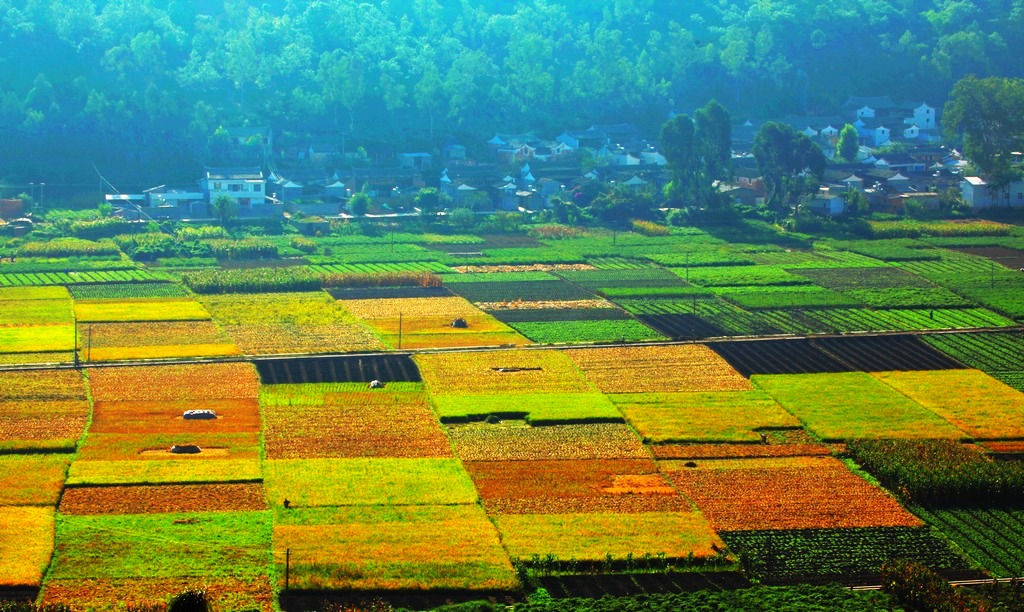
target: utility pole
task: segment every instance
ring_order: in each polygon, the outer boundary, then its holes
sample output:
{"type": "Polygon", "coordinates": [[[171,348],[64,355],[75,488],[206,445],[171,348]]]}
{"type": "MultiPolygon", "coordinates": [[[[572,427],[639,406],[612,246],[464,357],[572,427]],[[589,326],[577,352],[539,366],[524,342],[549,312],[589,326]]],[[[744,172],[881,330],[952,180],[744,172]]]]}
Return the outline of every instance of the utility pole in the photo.
{"type": "Polygon", "coordinates": [[[399,322],[398,345],[398,350],[401,350],[402,346],[402,338],[403,316],[401,312],[399,315],[399,322]]]}
{"type": "Polygon", "coordinates": [[[286,548],[286,557],[285,580],[285,586],[284,590],[289,590],[290,568],[290,548],[286,548]]]}

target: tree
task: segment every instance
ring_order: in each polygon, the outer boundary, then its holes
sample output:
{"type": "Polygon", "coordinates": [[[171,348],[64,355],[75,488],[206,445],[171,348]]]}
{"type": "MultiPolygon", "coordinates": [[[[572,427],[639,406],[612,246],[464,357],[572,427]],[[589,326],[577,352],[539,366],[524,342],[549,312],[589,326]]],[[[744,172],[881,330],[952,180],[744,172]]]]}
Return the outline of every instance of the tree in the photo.
{"type": "Polygon", "coordinates": [[[800,196],[805,193],[822,178],[826,164],[823,153],[806,135],[797,132],[788,125],[776,122],[766,122],[756,135],[753,146],[753,153],[759,169],[764,179],[766,191],[766,206],[778,212],[788,212],[790,208],[796,204],[800,196]]]}
{"type": "Polygon", "coordinates": [[[963,133],[964,153],[977,168],[984,174],[993,188],[1000,188],[1019,177],[1019,172],[1011,166],[1010,153],[1024,145],[1024,79],[1014,78],[991,77],[980,79],[974,76],[967,76],[955,84],[951,95],[944,108],[943,124],[947,138],[952,139],[963,133]]]}
{"type": "Polygon", "coordinates": [[[661,149],[672,175],[672,181],[666,187],[666,196],[670,202],[685,205],[694,203],[698,163],[698,152],[695,140],[695,126],[689,115],[678,115],[664,124],[660,132],[661,149]]]}
{"type": "Polygon", "coordinates": [[[420,213],[423,218],[428,219],[434,217],[444,201],[444,196],[435,188],[422,188],[416,195],[414,199],[415,205],[420,209],[420,213]]]}
{"type": "Polygon", "coordinates": [[[849,162],[855,161],[859,150],[859,136],[855,127],[847,122],[842,129],[839,134],[836,146],[836,156],[837,160],[849,162]]]}
{"type": "Polygon", "coordinates": [[[215,198],[211,204],[211,211],[223,227],[228,228],[238,217],[238,204],[236,200],[224,194],[220,194],[215,198]]]}
{"type": "Polygon", "coordinates": [[[727,180],[731,178],[732,161],[731,120],[729,112],[715,100],[711,100],[702,108],[697,110],[694,116],[695,130],[695,135],[708,178],[715,180],[727,180]]]}
{"type": "Polygon", "coordinates": [[[351,197],[349,201],[349,208],[351,215],[358,217],[366,216],[372,201],[369,195],[363,192],[358,192],[351,197]]]}

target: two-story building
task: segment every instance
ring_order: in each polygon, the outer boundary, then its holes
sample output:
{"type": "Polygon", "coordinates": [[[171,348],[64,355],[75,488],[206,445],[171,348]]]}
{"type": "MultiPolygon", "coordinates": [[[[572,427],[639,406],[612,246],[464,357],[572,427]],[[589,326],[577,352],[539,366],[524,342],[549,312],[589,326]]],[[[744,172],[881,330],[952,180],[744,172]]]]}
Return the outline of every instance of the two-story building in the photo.
{"type": "Polygon", "coordinates": [[[207,167],[204,172],[204,176],[200,181],[201,188],[207,200],[211,204],[221,196],[227,196],[236,202],[241,215],[255,207],[265,206],[266,180],[261,169],[257,167],[251,168],[215,168],[207,167]]]}

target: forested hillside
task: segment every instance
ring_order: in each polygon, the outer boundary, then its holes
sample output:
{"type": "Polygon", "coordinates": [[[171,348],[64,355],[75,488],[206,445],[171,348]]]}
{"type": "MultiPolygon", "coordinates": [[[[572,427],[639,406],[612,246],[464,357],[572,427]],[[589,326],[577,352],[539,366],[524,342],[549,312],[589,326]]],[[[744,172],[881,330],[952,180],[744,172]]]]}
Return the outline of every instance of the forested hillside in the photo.
{"type": "Polygon", "coordinates": [[[460,134],[469,144],[491,132],[587,126],[592,121],[628,121],[655,128],[670,110],[690,111],[715,96],[735,117],[827,112],[850,95],[889,95],[941,104],[954,82],[967,73],[1017,76],[1024,37],[1024,0],[837,0],[833,2],[748,0],[734,2],[497,0],[386,0],[370,3],[336,0],[254,2],[197,0],[0,0],[0,125],[5,143],[0,164],[6,181],[94,181],[93,162],[114,178],[139,177],[193,178],[208,153],[211,134],[220,126],[265,125],[302,134],[320,133],[418,148],[437,147],[443,135],[460,134]]]}

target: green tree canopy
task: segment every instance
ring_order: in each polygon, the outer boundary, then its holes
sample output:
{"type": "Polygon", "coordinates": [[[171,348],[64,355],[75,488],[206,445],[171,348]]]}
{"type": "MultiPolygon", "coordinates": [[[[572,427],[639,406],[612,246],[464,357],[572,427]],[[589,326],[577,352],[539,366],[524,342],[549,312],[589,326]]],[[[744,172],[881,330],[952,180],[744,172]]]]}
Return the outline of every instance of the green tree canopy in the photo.
{"type": "Polygon", "coordinates": [[[836,146],[836,159],[841,161],[852,162],[856,160],[859,149],[859,135],[855,127],[847,122],[840,132],[836,146]]]}
{"type": "Polygon", "coordinates": [[[951,139],[962,133],[965,155],[989,180],[991,184],[998,186],[1003,185],[1015,179],[1020,173],[1011,166],[1010,153],[1021,149],[1024,144],[1024,79],[995,77],[981,78],[969,75],[958,82],[944,108],[943,125],[947,137],[951,139]]]}
{"type": "Polygon", "coordinates": [[[806,135],[797,132],[790,126],[776,122],[766,122],[756,134],[753,146],[753,154],[764,180],[766,191],[766,206],[778,212],[786,212],[797,203],[798,199],[823,177],[826,161],[822,152],[806,135]]]}

